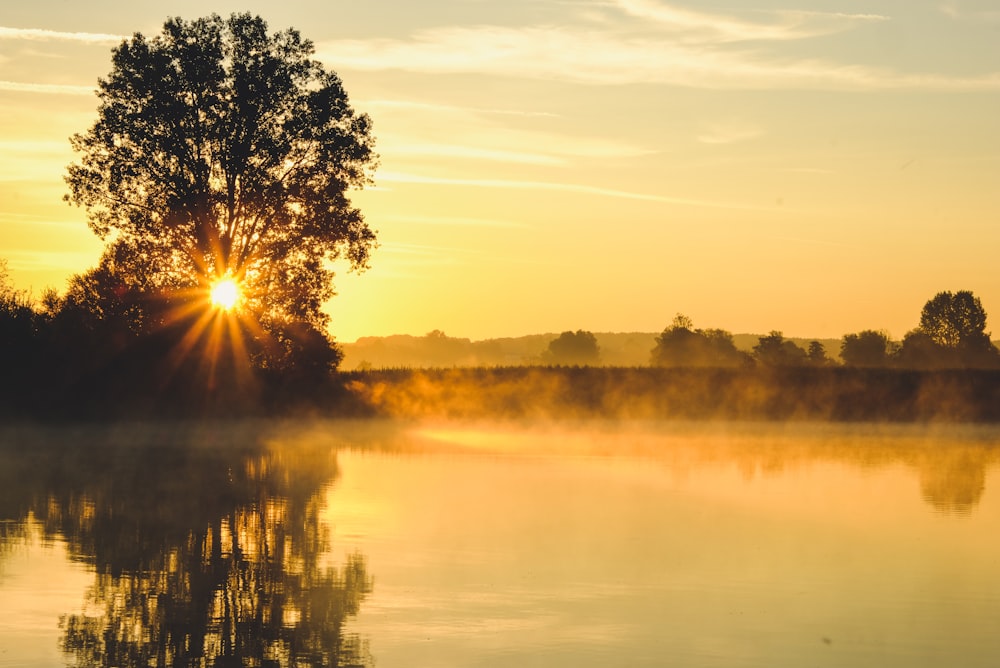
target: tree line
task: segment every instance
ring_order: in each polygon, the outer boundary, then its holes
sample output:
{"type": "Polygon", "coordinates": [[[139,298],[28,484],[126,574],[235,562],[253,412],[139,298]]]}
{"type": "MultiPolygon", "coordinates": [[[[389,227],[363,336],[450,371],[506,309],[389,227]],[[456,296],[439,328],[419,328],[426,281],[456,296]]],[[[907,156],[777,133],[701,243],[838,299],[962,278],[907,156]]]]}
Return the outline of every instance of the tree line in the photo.
{"type": "MultiPolygon", "coordinates": [[[[813,340],[803,347],[785,338],[782,332],[773,330],[760,338],[750,351],[738,349],[732,334],[726,330],[696,328],[689,317],[679,313],[657,338],[649,356],[649,364],[654,367],[722,368],[765,367],[826,367],[838,365],[865,368],[943,369],[981,368],[988,369],[1000,368],[1000,353],[985,330],[987,316],[979,298],[970,291],[938,292],[922,309],[918,326],[896,342],[886,331],[869,329],[841,337],[838,361],[821,341],[813,340]]],[[[539,360],[544,364],[570,366],[598,365],[601,359],[601,351],[594,333],[582,330],[564,332],[550,342],[539,360]]]]}
{"type": "MultiPolygon", "coordinates": [[[[985,330],[987,316],[979,298],[969,290],[954,292],[940,292],[927,302],[921,311],[919,325],[905,335],[901,341],[894,341],[886,331],[869,329],[845,335],[841,339],[839,354],[844,366],[868,368],[945,369],[979,368],[988,369],[1000,368],[1000,353],[985,330]]],[[[689,318],[679,314],[657,339],[650,356],[650,365],[662,367],[735,367],[757,365],[766,367],[829,366],[837,364],[820,341],[812,341],[805,349],[788,340],[778,330],[761,337],[751,352],[737,350],[730,332],[718,329],[696,329],[689,318]]]]}

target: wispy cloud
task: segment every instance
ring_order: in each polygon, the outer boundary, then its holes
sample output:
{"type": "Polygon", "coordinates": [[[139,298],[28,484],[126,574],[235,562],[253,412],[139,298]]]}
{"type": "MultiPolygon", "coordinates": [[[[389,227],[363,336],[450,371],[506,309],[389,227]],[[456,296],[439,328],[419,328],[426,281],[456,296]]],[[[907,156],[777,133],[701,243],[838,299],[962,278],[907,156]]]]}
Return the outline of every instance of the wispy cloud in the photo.
{"type": "Polygon", "coordinates": [[[848,29],[859,22],[886,21],[889,17],[872,14],[852,14],[799,11],[784,11],[765,13],[767,20],[756,22],[725,15],[699,12],[649,0],[610,0],[609,5],[632,17],[654,22],[660,27],[678,35],[684,40],[699,43],[714,42],[767,41],[796,40],[833,33],[848,29]]]}
{"type": "Polygon", "coordinates": [[[378,220],[408,224],[439,226],[472,227],[481,228],[528,228],[527,224],[521,222],[473,217],[457,216],[438,216],[408,214],[404,215],[396,215],[382,216],[378,220]]]}
{"type": "Polygon", "coordinates": [[[95,91],[95,86],[86,86],[59,84],[51,84],[27,82],[17,82],[0,80],[0,91],[46,94],[73,95],[93,95],[95,91]]]}
{"type": "Polygon", "coordinates": [[[96,258],[90,253],[82,251],[68,251],[8,249],[5,254],[10,260],[11,268],[21,271],[64,270],[68,267],[84,267],[94,262],[96,258]]]}
{"type": "Polygon", "coordinates": [[[736,15],[698,11],[651,0],[606,0],[590,5],[584,21],[554,24],[441,26],[418,31],[405,38],[338,40],[318,44],[318,56],[334,67],[364,70],[396,70],[437,74],[473,74],[561,81],[592,85],[661,84],[714,89],[758,89],[869,90],[878,89],[961,91],[1000,90],[1000,68],[967,74],[909,71],[806,55],[804,40],[889,22],[892,18],[876,13],[846,13],[792,10],[773,11],[753,10],[736,15]]]}
{"type": "Polygon", "coordinates": [[[457,105],[450,105],[408,100],[374,99],[356,101],[355,106],[361,109],[372,107],[381,108],[425,111],[437,114],[442,112],[449,113],[476,114],[527,117],[558,117],[557,114],[541,111],[504,109],[497,108],[472,107],[457,105]]]}
{"type": "Polygon", "coordinates": [[[117,44],[123,40],[123,36],[104,33],[74,32],[66,32],[44,29],[22,28],[16,28],[0,26],[0,39],[10,39],[40,41],[53,41],[74,42],[99,45],[108,45],[117,44]]]}
{"type": "Polygon", "coordinates": [[[783,58],[763,55],[760,51],[713,48],[653,37],[575,27],[549,26],[510,27],[500,26],[440,27],[415,33],[410,39],[341,40],[318,45],[318,56],[333,67],[366,70],[395,70],[445,74],[468,73],[602,85],[649,83],[720,89],[816,89],[861,90],[877,89],[1000,90],[1000,71],[966,77],[926,73],[909,73],[819,59],[783,58]]]}
{"type": "Polygon", "coordinates": [[[380,149],[383,155],[404,156],[426,156],[438,158],[453,158],[494,161],[521,164],[548,165],[552,166],[564,164],[565,159],[551,155],[464,145],[433,143],[405,143],[383,142],[380,149]]]}
{"type": "Polygon", "coordinates": [[[473,179],[431,176],[402,172],[387,171],[378,173],[377,180],[398,183],[457,186],[497,189],[532,190],[563,192],[678,205],[713,208],[745,210],[762,210],[757,206],[643,193],[579,184],[539,181],[496,179],[473,179]]]}
{"type": "Polygon", "coordinates": [[[983,23],[995,23],[1000,22],[1000,9],[991,8],[985,9],[969,8],[955,0],[950,0],[939,5],[938,10],[943,14],[954,20],[958,20],[973,21],[983,23]]]}

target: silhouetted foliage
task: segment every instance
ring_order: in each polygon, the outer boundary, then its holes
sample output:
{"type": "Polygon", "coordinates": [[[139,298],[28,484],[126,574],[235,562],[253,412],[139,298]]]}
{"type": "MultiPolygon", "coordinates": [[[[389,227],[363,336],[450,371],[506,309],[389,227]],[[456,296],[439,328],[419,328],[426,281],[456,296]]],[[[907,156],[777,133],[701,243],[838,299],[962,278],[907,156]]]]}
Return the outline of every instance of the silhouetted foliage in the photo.
{"type": "Polygon", "coordinates": [[[918,331],[934,345],[929,345],[925,339],[911,337],[904,339],[901,358],[910,362],[923,361],[930,367],[950,367],[959,368],[1000,366],[1000,355],[990,340],[989,334],[985,332],[987,315],[979,299],[970,291],[959,291],[954,294],[950,292],[940,292],[927,302],[922,309],[918,331]]]}
{"type": "Polygon", "coordinates": [[[828,356],[824,345],[819,341],[814,340],[809,343],[807,354],[808,364],[815,366],[827,366],[835,363],[828,356]]]}
{"type": "Polygon", "coordinates": [[[886,332],[872,330],[865,330],[858,333],[845,335],[842,339],[841,346],[841,357],[846,365],[862,367],[884,367],[892,365],[892,358],[896,351],[896,347],[886,332]]]}
{"type": "Polygon", "coordinates": [[[10,277],[6,259],[0,259],[0,414],[22,407],[35,383],[39,367],[44,355],[43,338],[45,323],[45,317],[36,311],[29,294],[25,291],[16,289],[10,277]]]}
{"type": "Polygon", "coordinates": [[[758,343],[754,348],[754,356],[759,363],[765,366],[775,367],[790,366],[802,366],[806,364],[808,359],[807,352],[790,341],[786,340],[780,331],[773,330],[766,336],[760,337],[758,343]]]}
{"type": "Polygon", "coordinates": [[[984,338],[988,341],[988,337],[985,333],[986,313],[979,299],[973,295],[971,291],[959,291],[955,294],[946,291],[937,294],[925,304],[921,312],[919,328],[937,344],[949,348],[972,347],[981,345],[984,338]]]}
{"type": "Polygon", "coordinates": [[[598,363],[600,356],[600,350],[595,336],[590,331],[578,330],[576,332],[568,331],[562,333],[555,339],[550,342],[543,358],[546,363],[561,365],[593,365],[598,363]]]}
{"type": "MultiPolygon", "coordinates": [[[[71,138],[81,161],[68,167],[69,202],[85,207],[91,229],[110,243],[98,267],[71,286],[73,304],[99,318],[114,318],[130,330],[146,333],[159,325],[165,312],[205,298],[211,282],[231,275],[243,286],[242,310],[277,341],[272,345],[259,341],[258,355],[270,369],[285,364],[283,356],[316,351],[329,319],[320,306],[333,295],[330,261],[344,256],[356,270],[365,267],[376,236],[347,198],[347,190],[368,184],[375,159],[369,117],[353,112],[339,78],[312,58],[314,46],[292,29],[270,34],[262,18],[237,13],[225,20],[216,15],[191,21],[168,19],[160,34],[148,39],[139,32],[113,50],[113,70],[98,84],[99,118],[89,131],[71,138]]],[[[286,363],[293,367],[320,364],[295,358],[286,363]]],[[[322,365],[329,366],[333,359],[328,353],[322,365]]]]}
{"type": "Polygon", "coordinates": [[[748,364],[748,356],[736,349],[731,333],[720,329],[694,330],[692,321],[686,316],[678,314],[674,319],[670,327],[666,328],[656,339],[656,344],[650,355],[651,366],[670,367],[738,367],[748,364]]]}
{"type": "Polygon", "coordinates": [[[905,335],[896,353],[895,359],[898,366],[903,368],[922,369],[948,368],[954,366],[956,361],[955,351],[939,344],[928,334],[919,329],[914,329],[905,335]]]}

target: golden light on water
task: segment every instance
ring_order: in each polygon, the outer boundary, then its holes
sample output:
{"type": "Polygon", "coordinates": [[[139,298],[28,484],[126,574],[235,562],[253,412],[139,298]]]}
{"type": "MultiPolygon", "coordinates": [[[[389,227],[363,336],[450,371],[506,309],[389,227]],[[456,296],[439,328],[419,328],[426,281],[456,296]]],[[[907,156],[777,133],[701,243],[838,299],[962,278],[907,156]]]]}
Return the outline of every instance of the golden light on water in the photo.
{"type": "Polygon", "coordinates": [[[211,302],[215,307],[225,311],[231,311],[238,303],[240,299],[240,287],[237,281],[230,277],[225,277],[213,283],[210,289],[210,298],[211,302]]]}

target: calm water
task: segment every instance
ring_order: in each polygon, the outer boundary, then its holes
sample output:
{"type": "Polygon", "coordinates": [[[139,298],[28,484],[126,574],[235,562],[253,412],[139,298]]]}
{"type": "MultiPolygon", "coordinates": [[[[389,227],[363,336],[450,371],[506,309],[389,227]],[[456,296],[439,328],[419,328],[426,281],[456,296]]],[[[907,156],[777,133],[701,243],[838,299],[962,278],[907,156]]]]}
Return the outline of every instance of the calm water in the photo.
{"type": "Polygon", "coordinates": [[[0,431],[0,666],[141,665],[618,666],[995,666],[1000,664],[1000,429],[989,427],[649,424],[426,426],[331,422],[306,425],[254,423],[0,431]]]}

